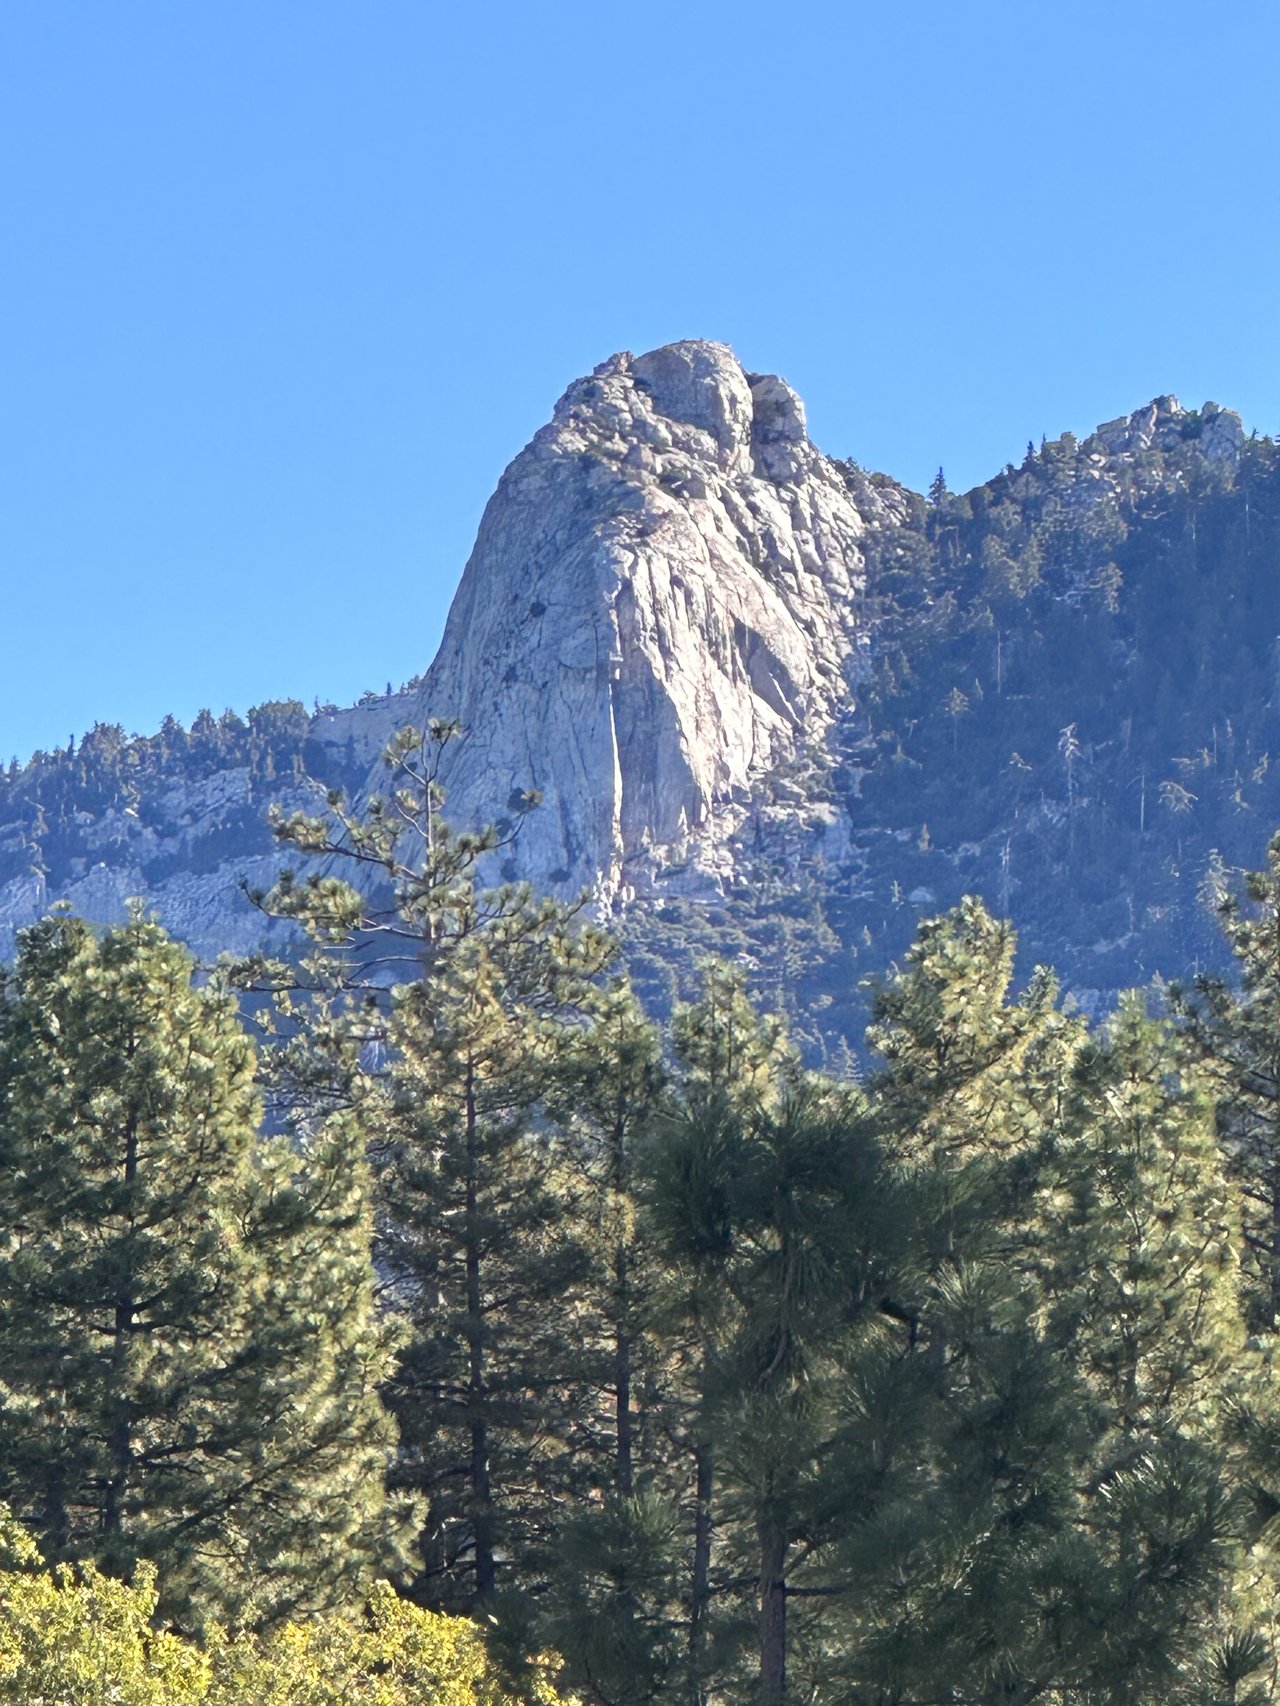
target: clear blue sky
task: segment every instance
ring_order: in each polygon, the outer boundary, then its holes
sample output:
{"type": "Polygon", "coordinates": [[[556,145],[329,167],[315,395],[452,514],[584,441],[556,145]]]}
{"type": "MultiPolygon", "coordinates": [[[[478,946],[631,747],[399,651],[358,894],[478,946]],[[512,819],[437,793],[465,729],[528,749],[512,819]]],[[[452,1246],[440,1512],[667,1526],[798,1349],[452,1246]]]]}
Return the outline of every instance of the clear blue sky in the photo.
{"type": "Polygon", "coordinates": [[[1083,431],[1164,391],[1233,405],[1262,432],[1280,427],[1277,81],[1280,11],[1273,1],[1078,4],[708,0],[441,5],[422,0],[9,0],[0,10],[0,757],[61,743],[99,718],[147,731],[163,717],[284,696],[346,700],[427,666],[486,496],[570,379],[612,352],[699,334],[729,340],[749,367],[783,373],[803,394],[820,445],[923,486],[941,462],[954,488],[981,480],[1044,433],[1083,431]]]}

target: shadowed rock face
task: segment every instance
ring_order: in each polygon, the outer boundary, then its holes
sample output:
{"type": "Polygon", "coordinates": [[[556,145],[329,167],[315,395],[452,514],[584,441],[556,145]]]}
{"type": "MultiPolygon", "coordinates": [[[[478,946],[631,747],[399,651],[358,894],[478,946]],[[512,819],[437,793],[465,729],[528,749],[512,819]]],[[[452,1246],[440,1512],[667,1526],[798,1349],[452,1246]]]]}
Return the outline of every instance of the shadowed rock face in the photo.
{"type": "Polygon", "coordinates": [[[514,789],[537,788],[545,801],[520,834],[519,873],[563,890],[591,886],[605,906],[648,892],[658,870],[681,866],[692,889],[714,888],[727,869],[727,842],[750,792],[780,765],[805,758],[846,702],[866,637],[858,600],[865,580],[861,541],[870,522],[889,519],[898,495],[892,487],[853,493],[843,473],[809,444],[800,400],[779,378],[747,374],[725,344],[688,340],[637,357],[620,353],[569,387],[548,424],[510,465],[488,506],[436,659],[423,685],[419,714],[458,718],[468,735],[448,756],[446,813],[460,824],[494,819],[514,789]]]}

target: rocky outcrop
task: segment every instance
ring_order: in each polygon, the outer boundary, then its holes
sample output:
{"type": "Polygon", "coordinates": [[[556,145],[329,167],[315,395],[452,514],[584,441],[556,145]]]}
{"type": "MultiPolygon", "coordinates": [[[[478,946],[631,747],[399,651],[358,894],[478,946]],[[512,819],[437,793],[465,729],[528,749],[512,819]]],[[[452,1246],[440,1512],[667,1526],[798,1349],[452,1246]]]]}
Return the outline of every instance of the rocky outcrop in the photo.
{"type": "Polygon", "coordinates": [[[1078,441],[1068,433],[963,497],[926,500],[813,447],[800,400],[782,378],[747,372],[723,343],[689,341],[611,359],[569,387],[549,422],[511,463],[488,506],[435,662],[416,686],[341,710],[281,701],[132,739],[111,727],[0,775],[0,961],[12,955],[14,932],[61,899],[94,922],[115,921],[137,895],[203,957],[254,950],[271,937],[241,887],[267,887],[289,859],[265,821],[270,805],[316,810],[330,786],[367,795],[386,786],[377,754],[401,724],[455,718],[468,732],[446,750],[447,816],[467,827],[504,817],[513,792],[543,795],[490,875],[522,875],[566,895],[587,887],[620,930],[637,987],[659,1008],[677,996],[699,954],[731,953],[810,1035],[857,1037],[864,1015],[857,980],[901,954],[919,915],[975,891],[1016,916],[1035,955],[1060,966],[1080,1000],[1102,1006],[1123,982],[1207,956],[1194,895],[1210,851],[1256,863],[1252,825],[1280,822],[1280,766],[1273,765],[1280,593],[1269,569],[1280,549],[1280,451],[1212,403],[1191,413],[1166,396],[1078,441]]]}
{"type": "Polygon", "coordinates": [[[435,661],[422,688],[419,714],[457,718],[467,730],[444,771],[449,815],[462,824],[500,816],[511,790],[538,789],[544,802],[520,832],[518,869],[544,885],[572,890],[589,885],[604,905],[621,905],[677,872],[687,887],[713,890],[728,873],[728,845],[748,801],[768,795],[771,779],[811,758],[858,677],[867,642],[862,543],[869,524],[890,520],[906,496],[890,484],[859,488],[809,442],[800,398],[778,377],[747,373],[724,344],[688,340],[636,357],[618,354],[569,387],[547,425],[507,469],[485,514],[435,661]]]}
{"type": "Polygon", "coordinates": [[[325,784],[352,786],[365,776],[396,729],[409,720],[416,702],[414,694],[368,695],[359,706],[320,710],[308,719],[299,707],[297,735],[266,764],[237,760],[192,768],[191,754],[168,769],[123,768],[104,786],[85,780],[94,806],[70,811],[55,802],[65,791],[61,770],[83,760],[66,753],[33,759],[0,821],[0,960],[12,956],[17,930],[41,917],[58,901],[94,923],[118,922],[126,915],[129,899],[141,898],[169,928],[206,960],[224,952],[249,953],[260,948],[271,927],[245,898],[244,887],[267,889],[293,858],[274,838],[265,818],[270,807],[314,811],[323,800],[325,784]]]}
{"type": "MultiPolygon", "coordinates": [[[[1174,396],[1162,396],[1131,415],[1100,425],[1085,443],[1085,450],[1096,450],[1100,456],[1121,462],[1145,451],[1173,448],[1185,438],[1189,416],[1174,396]]],[[[1245,437],[1240,416],[1212,402],[1206,402],[1195,416],[1199,453],[1209,462],[1235,462],[1238,458],[1245,437]]]]}
{"type": "Polygon", "coordinates": [[[910,499],[901,488],[827,459],[809,441],[802,402],[780,377],[747,373],[725,344],[688,340],[640,355],[618,354],[570,386],[547,424],[509,466],[487,508],[434,664],[415,691],[314,715],[287,763],[264,770],[234,758],[193,772],[185,756],[135,788],[116,784],[88,810],[48,825],[43,778],[11,825],[0,820],[0,956],[12,952],[13,932],[61,899],[97,922],[117,919],[135,894],[203,955],[257,946],[265,924],[243,901],[242,883],[265,888],[288,860],[265,826],[267,805],[316,807],[302,768],[327,785],[366,777],[366,793],[386,784],[378,753],[400,723],[457,718],[467,733],[447,754],[448,816],[465,827],[501,818],[513,791],[538,790],[543,806],[527,818],[506,870],[565,893],[589,887],[605,912],[654,893],[716,894],[735,878],[735,838],[748,811],[771,826],[778,845],[832,847],[842,838],[839,814],[805,776],[866,665],[864,541],[870,526],[894,523],[910,499]]]}

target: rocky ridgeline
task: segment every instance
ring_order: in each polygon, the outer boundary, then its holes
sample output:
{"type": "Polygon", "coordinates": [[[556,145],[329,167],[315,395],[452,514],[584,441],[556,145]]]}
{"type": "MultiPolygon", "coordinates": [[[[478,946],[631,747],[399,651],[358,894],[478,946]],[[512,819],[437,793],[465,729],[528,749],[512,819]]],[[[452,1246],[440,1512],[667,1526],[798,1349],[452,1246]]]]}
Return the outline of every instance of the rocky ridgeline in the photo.
{"type": "Polygon", "coordinates": [[[363,780],[392,733],[410,717],[414,697],[406,693],[372,698],[362,706],[304,714],[298,705],[287,725],[257,751],[242,737],[203,753],[186,742],[171,757],[154,758],[147,740],[105,744],[91,736],[76,751],[37,756],[8,786],[0,803],[0,959],[12,955],[16,931],[62,901],[83,917],[104,924],[122,919],[131,898],[138,897],[202,957],[252,952],[277,930],[245,898],[244,887],[267,888],[290,860],[269,829],[266,813],[275,802],[287,810],[316,810],[327,786],[356,786],[363,780]]]}
{"type": "MultiPolygon", "coordinates": [[[[1069,672],[1076,641],[1107,660],[1135,655],[1143,643],[1119,592],[1147,512],[1163,519],[1186,503],[1193,546],[1205,496],[1229,506],[1253,450],[1235,416],[1210,404],[1192,414],[1165,397],[1077,442],[1068,435],[964,497],[931,505],[889,479],[825,457],[809,441],[802,402],[781,378],[746,372],[724,344],[688,340],[637,357],[619,353],[567,389],[551,420],[507,468],[486,511],[435,661],[415,689],[259,729],[203,754],[150,737],[111,761],[109,787],[81,750],[34,761],[0,788],[0,954],[11,951],[14,931],[61,899],[95,921],[117,919],[135,894],[203,955],[255,947],[266,928],[241,886],[266,886],[286,861],[265,823],[268,805],[316,807],[316,783],[366,793],[384,782],[376,755],[398,725],[457,718],[467,733],[446,752],[447,815],[460,826],[501,819],[515,791],[542,795],[500,871],[566,893],[591,888],[601,912],[622,924],[638,955],[720,950],[772,965],[775,990],[797,982],[796,964],[827,956],[810,996],[817,1006],[901,949],[920,912],[977,887],[995,904],[1029,896],[1081,859],[1090,786],[1109,787],[1103,755],[1122,746],[1101,687],[1076,710],[1035,701],[1045,655],[1069,672]],[[1078,729],[1080,760],[1063,780],[1059,721],[1078,729]],[[989,822],[961,823],[980,796],[989,822]]],[[[1266,440],[1242,513],[1256,552],[1274,463],[1266,440]]],[[[848,1032],[853,1008],[837,999],[831,1022],[848,1032]]]]}

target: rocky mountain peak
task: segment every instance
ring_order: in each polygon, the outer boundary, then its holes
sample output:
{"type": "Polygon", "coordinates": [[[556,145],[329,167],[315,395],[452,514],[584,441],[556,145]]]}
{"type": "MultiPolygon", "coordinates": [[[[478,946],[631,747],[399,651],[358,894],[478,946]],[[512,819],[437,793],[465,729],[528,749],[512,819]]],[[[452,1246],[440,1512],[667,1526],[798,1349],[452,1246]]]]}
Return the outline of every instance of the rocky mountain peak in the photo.
{"type": "Polygon", "coordinates": [[[447,815],[461,827],[501,819],[515,790],[544,795],[489,876],[524,876],[566,894],[587,885],[620,928],[637,988],[661,1007],[704,952],[734,954],[821,1050],[824,1037],[861,1034],[860,976],[901,954],[919,916],[975,891],[1018,921],[1027,954],[1060,968],[1076,1000],[1100,1012],[1124,983],[1213,961],[1198,893],[1210,863],[1258,864],[1266,827],[1280,822],[1275,712],[1280,700],[1280,448],[1212,402],[1192,411],[1165,395],[1079,439],[1066,432],[967,493],[922,496],[821,453],[809,439],[802,402],[782,377],[747,370],[724,343],[690,339],[638,355],[620,352],[568,387],[547,423],[510,464],[487,508],[435,662],[425,678],[343,709],[278,701],[133,737],[110,725],[0,774],[0,960],[12,953],[14,932],[62,899],[93,922],[117,921],[136,895],[203,956],[259,948],[270,932],[240,887],[266,888],[290,859],[265,822],[269,806],[315,810],[330,787],[355,795],[386,787],[376,754],[403,723],[456,718],[468,733],[447,750],[447,815]]]}
{"type": "Polygon", "coordinates": [[[460,822],[490,820],[515,788],[537,787],[545,801],[523,830],[516,870],[552,887],[592,885],[605,905],[678,881],[713,890],[728,872],[744,805],[785,768],[810,761],[859,672],[867,635],[860,606],[866,528],[907,501],[897,487],[858,484],[808,442],[802,402],[781,378],[746,372],[726,344],[688,339],[638,356],[619,353],[567,388],[550,422],[509,466],[488,506],[435,662],[422,687],[421,713],[458,718],[468,732],[446,771],[450,813],[460,822]]]}
{"type": "Polygon", "coordinates": [[[567,435],[580,434],[586,444],[599,442],[599,431],[663,452],[673,452],[707,460],[731,476],[753,474],[776,481],[792,478],[818,454],[809,444],[803,404],[789,385],[777,376],[746,373],[728,345],[708,340],[684,340],[636,357],[624,351],[601,363],[592,374],[571,384],[557,405],[552,423],[533,441],[563,444],[567,435]],[[794,447],[779,461],[778,446],[794,447]]]}
{"type": "Polygon", "coordinates": [[[1208,400],[1199,411],[1186,411],[1175,396],[1165,395],[1156,398],[1130,415],[1099,425],[1085,447],[1095,444],[1107,456],[1124,457],[1154,449],[1168,449],[1194,436],[1200,454],[1210,462],[1237,461],[1245,435],[1239,415],[1208,400]]]}

